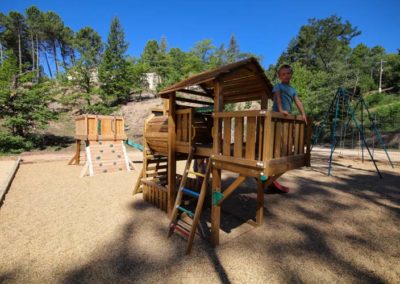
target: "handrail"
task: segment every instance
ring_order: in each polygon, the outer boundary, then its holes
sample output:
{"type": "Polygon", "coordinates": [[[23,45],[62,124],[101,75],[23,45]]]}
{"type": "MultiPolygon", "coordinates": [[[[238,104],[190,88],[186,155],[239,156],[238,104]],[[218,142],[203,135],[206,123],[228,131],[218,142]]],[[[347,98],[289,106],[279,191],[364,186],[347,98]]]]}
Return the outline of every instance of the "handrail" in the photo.
{"type": "MultiPolygon", "coordinates": [[[[284,169],[283,165],[278,168],[275,164],[269,162],[273,160],[285,161],[298,167],[301,163],[309,165],[310,150],[309,146],[310,142],[311,124],[305,125],[301,115],[285,115],[281,113],[263,110],[248,110],[246,111],[224,112],[214,112],[213,117],[221,123],[223,133],[221,141],[222,148],[220,153],[214,152],[214,160],[226,163],[232,163],[243,166],[248,166],[264,169],[266,173],[271,172],[268,168],[272,166],[279,170],[284,169]]],[[[285,167],[289,169],[291,165],[285,167]]]]}

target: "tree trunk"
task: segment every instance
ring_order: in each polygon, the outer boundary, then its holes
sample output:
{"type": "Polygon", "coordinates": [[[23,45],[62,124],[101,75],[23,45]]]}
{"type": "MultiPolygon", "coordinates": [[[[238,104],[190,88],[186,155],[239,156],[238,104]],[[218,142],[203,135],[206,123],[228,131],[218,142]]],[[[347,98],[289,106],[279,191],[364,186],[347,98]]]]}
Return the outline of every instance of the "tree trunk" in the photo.
{"type": "Polygon", "coordinates": [[[63,67],[65,71],[67,70],[67,66],[65,58],[66,56],[65,47],[63,46],[61,46],[61,53],[63,65],[63,67]]]}
{"type": "Polygon", "coordinates": [[[52,73],[48,59],[46,51],[44,51],[44,53],[48,69],[50,77],[53,78],[52,73]]]}
{"type": "Polygon", "coordinates": [[[39,53],[40,55],[39,46],[38,37],[36,34],[36,53],[37,57],[36,62],[37,66],[36,67],[37,77],[39,80],[40,74],[40,64],[39,53]]]}
{"type": "Polygon", "coordinates": [[[34,43],[33,34],[31,34],[31,42],[32,58],[32,71],[36,70],[35,69],[35,47],[34,43]]]}
{"type": "Polygon", "coordinates": [[[22,59],[21,44],[21,34],[19,30],[18,32],[18,40],[19,56],[19,68],[21,74],[22,72],[22,59]]]}
{"type": "Polygon", "coordinates": [[[56,76],[58,76],[59,72],[58,64],[57,59],[56,48],[56,44],[55,39],[52,43],[53,53],[54,60],[55,62],[56,72],[56,76]]]}
{"type": "Polygon", "coordinates": [[[2,67],[3,61],[3,47],[1,43],[0,44],[0,63],[2,67]]]}

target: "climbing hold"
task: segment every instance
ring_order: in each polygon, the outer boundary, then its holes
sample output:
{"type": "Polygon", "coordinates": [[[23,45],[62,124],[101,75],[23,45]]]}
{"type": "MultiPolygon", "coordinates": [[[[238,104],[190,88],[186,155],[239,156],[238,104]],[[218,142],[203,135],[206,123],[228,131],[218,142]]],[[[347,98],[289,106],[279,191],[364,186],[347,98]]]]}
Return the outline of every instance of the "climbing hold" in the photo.
{"type": "Polygon", "coordinates": [[[107,171],[107,169],[105,169],[104,168],[103,173],[106,173],[107,171]]]}
{"type": "Polygon", "coordinates": [[[115,153],[115,150],[112,150],[112,153],[115,153]]]}
{"type": "Polygon", "coordinates": [[[99,160],[101,159],[101,156],[97,156],[96,159],[99,160]]]}
{"type": "Polygon", "coordinates": [[[100,150],[100,153],[103,153],[103,150],[100,150]]]}
{"type": "Polygon", "coordinates": [[[267,181],[268,177],[265,175],[261,175],[260,178],[261,181],[263,182],[267,181]]]}
{"type": "Polygon", "coordinates": [[[118,164],[114,161],[113,164],[114,165],[118,164]]]}
{"type": "Polygon", "coordinates": [[[114,145],[112,144],[110,144],[111,149],[114,145]]]}
{"type": "Polygon", "coordinates": [[[119,158],[121,158],[121,155],[116,156],[119,158]]]}
{"type": "Polygon", "coordinates": [[[99,165],[101,168],[103,164],[101,163],[99,163],[99,165]]]}

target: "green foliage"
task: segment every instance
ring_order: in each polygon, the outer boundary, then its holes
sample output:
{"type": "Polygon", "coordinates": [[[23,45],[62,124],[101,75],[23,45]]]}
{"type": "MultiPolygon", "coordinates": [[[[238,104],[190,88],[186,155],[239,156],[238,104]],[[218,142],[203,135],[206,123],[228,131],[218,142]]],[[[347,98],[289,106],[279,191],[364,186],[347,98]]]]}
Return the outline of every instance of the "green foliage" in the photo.
{"type": "Polygon", "coordinates": [[[31,150],[33,147],[33,143],[25,138],[20,136],[14,135],[8,133],[0,132],[0,152],[3,153],[19,153],[23,151],[31,150]]]}
{"type": "Polygon", "coordinates": [[[117,17],[112,20],[112,21],[104,55],[99,69],[99,77],[101,84],[102,93],[100,94],[105,105],[110,106],[114,106],[122,103],[126,103],[130,98],[130,88],[132,79],[129,73],[129,63],[125,58],[125,53],[129,45],[125,42],[123,29],[117,17]]]}

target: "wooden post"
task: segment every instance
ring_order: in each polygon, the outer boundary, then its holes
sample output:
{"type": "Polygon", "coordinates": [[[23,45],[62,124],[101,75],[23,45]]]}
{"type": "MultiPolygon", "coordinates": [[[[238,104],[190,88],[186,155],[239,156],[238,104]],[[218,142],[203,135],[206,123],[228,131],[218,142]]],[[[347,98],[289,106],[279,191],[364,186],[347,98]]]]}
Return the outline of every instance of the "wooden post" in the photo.
{"type": "Polygon", "coordinates": [[[256,215],[256,223],[258,226],[262,225],[264,217],[264,184],[259,177],[258,179],[257,177],[257,196],[256,215]]]}
{"type": "Polygon", "coordinates": [[[312,166],[311,165],[311,147],[312,129],[312,119],[309,117],[307,117],[307,126],[306,140],[306,154],[305,165],[308,167],[312,166]]]}
{"type": "Polygon", "coordinates": [[[266,94],[261,97],[261,109],[263,110],[267,110],[268,108],[268,100],[267,93],[265,93],[266,94]]]}
{"type": "MultiPolygon", "coordinates": [[[[220,218],[221,211],[221,207],[216,204],[212,205],[211,220],[211,241],[214,246],[218,246],[219,242],[220,218]]],[[[214,122],[213,145],[213,155],[218,156],[221,152],[221,143],[222,135],[221,118],[214,118],[214,122]]],[[[221,94],[221,89],[220,82],[216,80],[214,90],[215,94],[214,101],[214,112],[219,112],[223,111],[223,98],[221,94]]],[[[221,192],[221,170],[217,169],[213,167],[212,172],[212,193],[217,192],[221,192]]]]}
{"type": "Polygon", "coordinates": [[[168,201],[167,210],[169,216],[171,217],[175,200],[176,175],[176,168],[175,145],[176,135],[175,126],[176,122],[175,113],[175,106],[176,92],[172,92],[169,99],[168,112],[168,188],[167,197],[168,201]]]}

